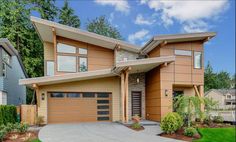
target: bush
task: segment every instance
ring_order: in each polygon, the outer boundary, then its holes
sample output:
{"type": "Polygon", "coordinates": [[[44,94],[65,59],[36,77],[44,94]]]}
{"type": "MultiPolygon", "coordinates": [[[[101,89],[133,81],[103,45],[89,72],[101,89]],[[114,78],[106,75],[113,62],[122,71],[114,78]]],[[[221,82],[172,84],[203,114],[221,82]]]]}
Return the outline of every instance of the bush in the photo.
{"type": "Polygon", "coordinates": [[[213,118],[213,122],[218,123],[222,123],[224,120],[225,119],[221,116],[214,116],[213,118]]]}
{"type": "Polygon", "coordinates": [[[134,123],[130,126],[134,129],[140,129],[141,128],[141,124],[139,123],[134,123]]]}
{"type": "Polygon", "coordinates": [[[29,126],[28,124],[20,123],[19,123],[16,128],[18,132],[23,133],[24,133],[28,130],[29,126]]]}
{"type": "Polygon", "coordinates": [[[205,119],[204,117],[203,123],[209,125],[212,123],[212,119],[210,117],[206,117],[205,119]]]}
{"type": "Polygon", "coordinates": [[[6,133],[5,129],[1,129],[0,132],[0,142],[2,142],[4,137],[5,137],[5,136],[7,132],[6,133]]]}
{"type": "Polygon", "coordinates": [[[186,127],[184,130],[184,135],[187,136],[192,137],[196,134],[198,133],[196,129],[193,127],[186,127]]]}
{"type": "Polygon", "coordinates": [[[0,105],[0,125],[4,124],[5,125],[8,123],[15,123],[17,119],[17,111],[15,106],[9,105],[0,105]]]}
{"type": "Polygon", "coordinates": [[[165,133],[170,134],[174,133],[175,131],[182,127],[183,123],[183,120],[181,116],[177,113],[172,112],[170,113],[169,113],[165,116],[161,122],[161,128],[165,133]]]}

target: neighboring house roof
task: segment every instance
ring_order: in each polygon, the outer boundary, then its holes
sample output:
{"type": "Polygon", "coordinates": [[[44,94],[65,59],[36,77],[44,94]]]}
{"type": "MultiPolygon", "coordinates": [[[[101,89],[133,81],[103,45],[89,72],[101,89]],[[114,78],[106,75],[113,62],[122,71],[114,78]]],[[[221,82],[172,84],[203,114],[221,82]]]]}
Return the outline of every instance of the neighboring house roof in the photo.
{"type": "Polygon", "coordinates": [[[203,32],[201,33],[196,33],[180,34],[162,35],[155,36],[144,45],[140,50],[141,53],[147,53],[151,51],[153,49],[159,45],[163,43],[173,43],[180,42],[193,41],[197,41],[201,40],[203,41],[207,41],[216,35],[216,33],[214,32],[203,32]]]}
{"type": "Polygon", "coordinates": [[[28,77],[28,76],[25,69],[21,58],[18,52],[13,46],[7,38],[0,38],[0,45],[12,56],[16,56],[24,73],[26,78],[28,77]]]}
{"type": "Polygon", "coordinates": [[[121,62],[117,63],[115,67],[112,69],[107,69],[91,71],[83,72],[72,73],[60,75],[51,76],[39,77],[27,79],[21,79],[19,82],[20,85],[25,85],[32,86],[33,84],[44,85],[54,84],[67,82],[78,81],[84,80],[101,78],[115,76],[119,75],[119,74],[121,70],[126,68],[131,67],[131,73],[141,72],[145,72],[150,70],[164,63],[169,63],[175,60],[175,57],[173,56],[167,56],[163,57],[147,58],[145,59],[133,60],[125,62],[121,62]]]}
{"type": "Polygon", "coordinates": [[[48,32],[53,30],[51,29],[55,27],[56,35],[76,40],[100,46],[113,50],[119,45],[121,49],[125,49],[125,50],[137,53],[143,53],[145,54],[149,52],[161,43],[166,42],[170,43],[177,42],[191,41],[195,41],[199,40],[206,41],[210,39],[216,35],[216,33],[214,32],[191,33],[185,34],[181,34],[163,35],[155,36],[144,45],[143,47],[131,44],[124,41],[119,40],[111,38],[97,34],[79,29],[54,22],[35,17],[31,16],[31,20],[40,37],[42,41],[49,42],[53,42],[53,32],[48,32]]]}
{"type": "Polygon", "coordinates": [[[236,91],[234,90],[236,89],[212,89],[208,91],[205,93],[205,97],[206,96],[211,92],[213,91],[214,92],[220,95],[225,96],[227,94],[231,94],[229,95],[235,96],[236,91]]]}

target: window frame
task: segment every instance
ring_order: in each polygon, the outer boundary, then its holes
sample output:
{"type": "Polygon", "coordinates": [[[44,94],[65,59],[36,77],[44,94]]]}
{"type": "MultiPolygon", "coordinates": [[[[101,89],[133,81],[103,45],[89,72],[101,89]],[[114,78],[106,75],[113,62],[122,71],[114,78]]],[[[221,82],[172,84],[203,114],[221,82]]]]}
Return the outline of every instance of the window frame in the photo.
{"type": "Polygon", "coordinates": [[[1,51],[2,57],[2,61],[6,63],[6,65],[10,66],[12,65],[10,65],[12,61],[11,60],[11,56],[6,50],[2,48],[2,53],[1,51]],[[9,64],[8,62],[4,60],[4,53],[9,56],[9,64]]]}
{"type": "Polygon", "coordinates": [[[53,75],[51,75],[52,76],[56,75],[55,74],[55,61],[51,60],[46,60],[45,62],[46,66],[45,70],[46,69],[46,71],[45,72],[47,77],[48,76],[50,76],[50,75],[48,75],[48,68],[47,64],[48,62],[52,62],[53,64],[53,75]]]}
{"type": "Polygon", "coordinates": [[[57,60],[57,72],[61,72],[70,73],[74,73],[78,72],[77,67],[77,60],[76,56],[69,55],[65,54],[57,54],[57,58],[56,56],[57,60]],[[59,64],[58,60],[59,62],[58,57],[60,56],[71,57],[75,57],[75,71],[67,71],[59,70],[59,64]]]}
{"type": "Polygon", "coordinates": [[[191,50],[187,50],[175,49],[174,51],[174,55],[179,56],[186,56],[191,57],[192,55],[192,51],[191,50]],[[180,51],[181,53],[181,51],[185,52],[189,52],[190,54],[191,55],[183,54],[176,54],[176,51],[180,51]]]}
{"type": "Polygon", "coordinates": [[[2,63],[2,74],[3,78],[6,78],[7,76],[7,63],[3,62],[2,63]],[[4,72],[4,76],[3,74],[4,72]],[[4,66],[6,67],[3,67],[4,66]],[[4,69],[3,70],[3,68],[4,68],[4,69]]]}
{"type": "Polygon", "coordinates": [[[203,66],[203,62],[202,64],[203,60],[202,57],[203,59],[203,55],[202,51],[194,51],[193,56],[193,65],[194,69],[200,69],[201,70],[203,66]],[[195,63],[196,63],[195,59],[195,55],[196,53],[200,53],[200,68],[195,67],[195,63]]]}

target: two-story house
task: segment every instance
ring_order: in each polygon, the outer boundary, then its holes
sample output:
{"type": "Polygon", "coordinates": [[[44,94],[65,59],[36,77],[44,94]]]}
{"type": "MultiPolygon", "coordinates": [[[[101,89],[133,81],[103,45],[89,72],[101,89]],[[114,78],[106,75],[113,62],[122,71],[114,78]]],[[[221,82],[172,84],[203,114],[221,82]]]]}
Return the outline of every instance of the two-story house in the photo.
{"type": "Polygon", "coordinates": [[[205,97],[208,97],[213,99],[213,100],[218,102],[218,109],[234,109],[236,108],[236,104],[235,89],[213,89],[209,90],[209,91],[205,93],[205,97]]]}
{"type": "Polygon", "coordinates": [[[17,51],[9,41],[8,39],[4,38],[0,38],[0,105],[7,105],[5,104],[14,105],[25,104],[26,102],[26,87],[21,85],[19,85],[19,79],[25,79],[27,76],[26,72],[23,65],[22,61],[17,51]]]}
{"type": "Polygon", "coordinates": [[[134,115],[138,115],[145,119],[156,121],[160,121],[163,116],[172,111],[173,101],[173,93],[182,93],[185,95],[194,95],[203,96],[204,74],[204,51],[203,44],[216,35],[212,32],[155,36],[142,47],[130,44],[126,42],[103,36],[53,22],[34,17],[30,17],[44,45],[45,77],[40,77],[20,80],[20,85],[26,85],[35,89],[37,95],[38,115],[44,116],[46,123],[90,122],[97,121],[115,121],[126,122],[130,120],[134,115]]]}

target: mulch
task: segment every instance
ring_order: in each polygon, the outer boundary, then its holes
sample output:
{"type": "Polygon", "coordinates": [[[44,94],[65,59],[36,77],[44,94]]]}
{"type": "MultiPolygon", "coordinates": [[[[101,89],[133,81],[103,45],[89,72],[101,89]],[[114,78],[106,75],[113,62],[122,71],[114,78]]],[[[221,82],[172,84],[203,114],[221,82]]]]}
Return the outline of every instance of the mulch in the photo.
{"type": "Polygon", "coordinates": [[[144,130],[144,127],[142,125],[139,129],[135,129],[129,125],[125,126],[133,130],[138,131],[144,130]]]}
{"type": "Polygon", "coordinates": [[[3,141],[4,142],[23,142],[38,138],[38,132],[40,131],[29,131],[25,133],[13,132],[11,132],[6,135],[3,141]]]}

